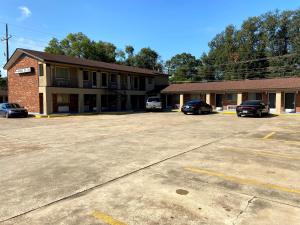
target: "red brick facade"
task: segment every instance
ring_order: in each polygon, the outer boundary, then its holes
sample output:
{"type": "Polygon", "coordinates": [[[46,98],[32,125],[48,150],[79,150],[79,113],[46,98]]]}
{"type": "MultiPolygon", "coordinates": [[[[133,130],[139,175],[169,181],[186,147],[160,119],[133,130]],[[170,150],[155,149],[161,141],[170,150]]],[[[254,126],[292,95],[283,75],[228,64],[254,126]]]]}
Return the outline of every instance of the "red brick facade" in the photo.
{"type": "Polygon", "coordinates": [[[297,93],[296,96],[296,112],[300,112],[300,93],[297,93]]]}
{"type": "Polygon", "coordinates": [[[15,63],[8,71],[8,88],[9,102],[18,103],[28,109],[29,113],[30,112],[40,113],[39,99],[38,70],[38,61],[30,57],[26,56],[21,56],[15,63]],[[26,68],[31,66],[34,70],[30,73],[22,74],[15,74],[16,69],[26,68]]]}

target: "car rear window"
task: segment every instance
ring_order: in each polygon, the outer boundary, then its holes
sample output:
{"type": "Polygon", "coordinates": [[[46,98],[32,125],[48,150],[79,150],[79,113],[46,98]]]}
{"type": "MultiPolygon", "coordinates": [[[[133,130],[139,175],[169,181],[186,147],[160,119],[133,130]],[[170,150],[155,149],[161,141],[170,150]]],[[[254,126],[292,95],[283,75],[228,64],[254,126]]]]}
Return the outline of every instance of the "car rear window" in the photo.
{"type": "Polygon", "coordinates": [[[20,106],[19,105],[15,103],[10,103],[12,104],[5,104],[5,108],[10,109],[16,108],[20,108],[20,106]]]}
{"type": "Polygon", "coordinates": [[[201,101],[197,100],[193,100],[186,103],[188,105],[195,105],[201,103],[201,101]]]}
{"type": "Polygon", "coordinates": [[[246,101],[241,104],[242,105],[260,105],[261,103],[261,101],[257,101],[253,100],[254,101],[246,101]]]}
{"type": "Polygon", "coordinates": [[[160,99],[158,98],[148,98],[148,102],[160,102],[160,99]]]}

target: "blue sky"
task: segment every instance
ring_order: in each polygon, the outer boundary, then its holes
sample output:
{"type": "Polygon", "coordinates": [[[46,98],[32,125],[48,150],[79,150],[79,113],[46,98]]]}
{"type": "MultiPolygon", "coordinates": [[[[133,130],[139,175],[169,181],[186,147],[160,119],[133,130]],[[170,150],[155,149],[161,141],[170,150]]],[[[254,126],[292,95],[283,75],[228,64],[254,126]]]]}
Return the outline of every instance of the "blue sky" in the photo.
{"type": "MultiPolygon", "coordinates": [[[[207,44],[215,35],[223,30],[227,25],[232,24],[239,27],[244,19],[250,16],[255,16],[272,10],[299,9],[300,2],[293,0],[181,0],[87,0],[53,0],[49,1],[39,0],[10,0],[1,2],[0,13],[0,35],[3,36],[5,31],[4,22],[8,22],[10,31],[13,36],[10,40],[10,49],[11,53],[18,47],[42,50],[52,37],[62,38],[71,32],[83,32],[92,39],[112,42],[120,49],[129,44],[133,45],[137,51],[143,47],[150,47],[158,51],[164,61],[178,53],[189,52],[198,57],[208,50],[207,44]]],[[[1,43],[0,54],[0,66],[6,61],[3,52],[5,43],[1,43]]]]}

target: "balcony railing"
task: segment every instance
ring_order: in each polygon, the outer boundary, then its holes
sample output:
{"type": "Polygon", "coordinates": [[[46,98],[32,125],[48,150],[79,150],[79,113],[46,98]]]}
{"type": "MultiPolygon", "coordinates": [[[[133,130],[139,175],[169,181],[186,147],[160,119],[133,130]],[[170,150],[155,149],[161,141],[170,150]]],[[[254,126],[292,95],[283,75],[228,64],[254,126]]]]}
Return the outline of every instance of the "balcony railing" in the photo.
{"type": "Polygon", "coordinates": [[[56,87],[64,87],[73,88],[77,88],[78,86],[78,85],[73,83],[69,80],[58,79],[53,81],[53,86],[56,87]]]}

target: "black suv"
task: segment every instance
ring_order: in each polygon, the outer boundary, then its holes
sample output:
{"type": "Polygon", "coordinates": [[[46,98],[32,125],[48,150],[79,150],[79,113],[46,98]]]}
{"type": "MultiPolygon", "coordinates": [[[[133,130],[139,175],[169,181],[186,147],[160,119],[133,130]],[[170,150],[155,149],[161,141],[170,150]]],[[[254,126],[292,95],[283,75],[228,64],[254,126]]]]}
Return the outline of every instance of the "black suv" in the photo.
{"type": "Polygon", "coordinates": [[[260,100],[250,100],[246,101],[243,101],[241,105],[237,106],[236,111],[238,117],[245,116],[252,116],[261,117],[264,115],[270,114],[269,113],[269,106],[264,104],[265,103],[260,100]]]}
{"type": "Polygon", "coordinates": [[[185,114],[191,113],[194,114],[210,113],[214,110],[212,110],[212,106],[200,100],[193,100],[186,103],[186,104],[182,106],[181,111],[185,114]]]}

